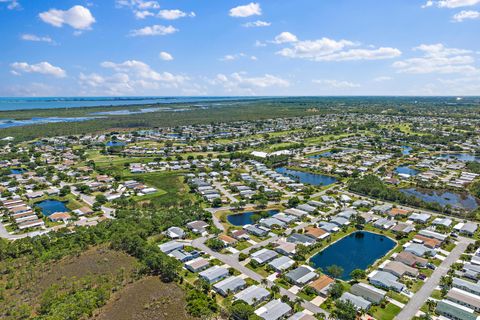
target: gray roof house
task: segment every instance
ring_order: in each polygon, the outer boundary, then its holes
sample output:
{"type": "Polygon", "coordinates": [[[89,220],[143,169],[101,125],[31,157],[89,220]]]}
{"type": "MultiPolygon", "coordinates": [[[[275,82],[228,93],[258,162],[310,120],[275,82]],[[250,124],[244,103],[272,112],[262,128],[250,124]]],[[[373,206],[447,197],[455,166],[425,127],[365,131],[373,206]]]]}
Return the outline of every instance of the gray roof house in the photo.
{"type": "Polygon", "coordinates": [[[261,265],[262,265],[272,260],[279,255],[278,254],[278,253],[274,251],[264,248],[251,254],[251,259],[261,265]]]}
{"type": "Polygon", "coordinates": [[[301,244],[307,246],[313,245],[316,241],[316,240],[311,237],[301,234],[297,233],[293,233],[287,238],[287,242],[298,244],[301,244]]]}
{"type": "Polygon", "coordinates": [[[418,223],[422,223],[423,224],[427,222],[430,218],[431,216],[430,214],[422,213],[412,213],[408,218],[408,219],[418,223]]]}
{"type": "Polygon", "coordinates": [[[369,278],[370,283],[374,285],[382,288],[395,290],[395,291],[399,292],[403,290],[405,285],[399,282],[398,283],[398,278],[395,276],[389,273],[382,271],[377,271],[374,275],[369,278]]]}
{"type": "Polygon", "coordinates": [[[386,291],[377,288],[368,284],[362,283],[361,282],[355,284],[351,287],[350,292],[367,300],[375,304],[379,304],[385,297],[386,295],[386,291]]]}
{"type": "Polygon", "coordinates": [[[271,217],[267,218],[260,219],[258,223],[263,226],[271,229],[275,227],[279,227],[282,228],[286,227],[286,223],[278,219],[271,217]]]}
{"type": "Polygon", "coordinates": [[[333,233],[339,231],[339,227],[335,224],[328,222],[323,222],[319,223],[319,228],[320,228],[330,233],[333,233]]]}
{"type": "Polygon", "coordinates": [[[286,274],[285,277],[293,283],[297,285],[304,285],[311,281],[312,280],[318,277],[318,274],[314,272],[314,269],[308,266],[302,265],[286,274]]]}
{"type": "Polygon", "coordinates": [[[166,232],[167,236],[171,238],[172,239],[180,239],[184,237],[185,235],[185,234],[184,230],[178,227],[170,227],[166,232]]]}
{"type": "Polygon", "coordinates": [[[256,236],[263,237],[267,235],[269,231],[258,227],[253,225],[246,225],[242,228],[245,230],[249,233],[254,235],[256,236]]]}
{"type": "Polygon", "coordinates": [[[291,307],[287,304],[278,299],[271,301],[263,306],[255,310],[255,314],[265,320],[276,320],[281,319],[289,315],[292,311],[291,307]]]}
{"type": "Polygon", "coordinates": [[[479,319],[472,309],[466,307],[453,302],[448,300],[442,300],[437,302],[436,310],[436,314],[437,313],[450,319],[463,320],[475,320],[479,319]]]}
{"type": "Polygon", "coordinates": [[[255,305],[263,301],[264,301],[270,297],[270,292],[264,288],[256,285],[253,285],[239,292],[234,296],[236,300],[240,300],[243,301],[249,305],[255,305]]]}
{"type": "Polygon", "coordinates": [[[158,245],[159,247],[162,252],[167,254],[177,250],[183,249],[185,244],[177,241],[172,240],[174,241],[171,241],[158,245]]]}
{"type": "Polygon", "coordinates": [[[227,268],[222,267],[218,266],[214,266],[212,267],[199,273],[199,276],[211,284],[220,280],[228,276],[229,272],[227,268]]]}
{"type": "Polygon", "coordinates": [[[271,261],[268,265],[276,271],[279,272],[286,270],[293,266],[295,263],[296,262],[292,259],[286,256],[281,256],[271,261]]]}
{"type": "Polygon", "coordinates": [[[236,276],[231,276],[213,285],[214,290],[221,295],[225,297],[229,295],[230,293],[234,293],[245,288],[246,284],[245,280],[240,277],[236,276]]]}
{"type": "Polygon", "coordinates": [[[315,211],[316,209],[315,207],[308,204],[300,204],[302,205],[298,205],[296,208],[300,210],[305,211],[309,213],[311,213],[315,211]]]}
{"type": "Polygon", "coordinates": [[[371,307],[371,302],[367,301],[367,300],[360,296],[358,296],[348,292],[344,292],[340,298],[340,300],[345,301],[351,302],[355,307],[358,310],[367,310],[371,307]]]}
{"type": "Polygon", "coordinates": [[[436,253],[437,252],[433,249],[431,249],[421,244],[416,243],[412,243],[404,249],[404,251],[412,253],[417,256],[422,257],[426,255],[434,256],[436,253]]]}
{"type": "Polygon", "coordinates": [[[471,293],[478,295],[480,295],[480,284],[475,283],[458,278],[453,278],[452,285],[453,287],[458,288],[471,293]]]}

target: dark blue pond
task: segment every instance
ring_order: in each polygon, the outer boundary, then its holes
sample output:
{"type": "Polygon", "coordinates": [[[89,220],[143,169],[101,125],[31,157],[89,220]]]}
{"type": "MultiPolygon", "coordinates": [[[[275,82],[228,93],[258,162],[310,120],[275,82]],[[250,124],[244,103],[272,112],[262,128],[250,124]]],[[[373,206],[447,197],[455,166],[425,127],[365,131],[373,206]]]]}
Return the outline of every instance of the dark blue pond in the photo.
{"type": "Polygon", "coordinates": [[[445,159],[454,159],[459,161],[468,162],[480,162],[480,156],[476,156],[471,154],[442,154],[441,156],[440,154],[440,158],[445,159]]]}
{"type": "Polygon", "coordinates": [[[63,202],[55,200],[45,200],[34,204],[36,205],[35,206],[40,208],[44,216],[49,216],[57,212],[67,212],[71,211],[65,206],[66,202],[63,202]]]}
{"type": "Polygon", "coordinates": [[[275,169],[276,172],[284,175],[289,177],[302,183],[319,186],[325,186],[330,185],[338,181],[336,178],[324,175],[306,172],[288,169],[284,167],[279,168],[275,169]]]}
{"type": "MultiPolygon", "coordinates": [[[[252,224],[252,222],[251,217],[258,212],[245,212],[240,214],[228,215],[227,217],[227,221],[231,224],[235,226],[243,226],[248,224],[252,224]]],[[[280,212],[277,210],[269,210],[267,212],[269,216],[272,216],[280,212]]]]}
{"type": "Polygon", "coordinates": [[[106,143],[106,146],[111,147],[121,147],[127,145],[123,142],[117,141],[110,141],[106,143]]]}
{"type": "Polygon", "coordinates": [[[350,280],[350,273],[356,269],[366,270],[371,265],[378,259],[386,255],[389,251],[395,247],[395,242],[386,236],[368,232],[360,231],[351,234],[341,239],[320,252],[313,256],[310,260],[315,268],[320,269],[324,272],[327,272],[328,267],[332,265],[336,265],[343,268],[343,273],[340,279],[345,280],[350,280]]]}
{"type": "Polygon", "coordinates": [[[407,166],[400,166],[395,169],[395,171],[396,173],[401,174],[407,174],[411,176],[414,176],[418,174],[420,172],[407,166]]]}
{"type": "Polygon", "coordinates": [[[314,159],[318,159],[326,157],[330,157],[333,153],[329,151],[328,152],[324,152],[319,154],[311,155],[313,156],[308,156],[308,158],[314,159]]]}
{"type": "Polygon", "coordinates": [[[22,174],[26,172],[26,170],[21,168],[14,168],[16,169],[12,169],[10,170],[11,174],[22,174]]]}
{"type": "Polygon", "coordinates": [[[410,188],[408,189],[401,189],[400,191],[408,195],[414,196],[426,202],[434,203],[438,203],[443,207],[449,205],[454,208],[458,208],[463,210],[467,210],[471,211],[477,209],[479,206],[478,201],[472,195],[468,194],[459,194],[447,191],[433,190],[418,190],[414,188],[410,188]]]}
{"type": "Polygon", "coordinates": [[[403,146],[401,147],[402,151],[402,154],[405,155],[409,155],[413,149],[414,148],[412,148],[408,146],[403,146]]]}

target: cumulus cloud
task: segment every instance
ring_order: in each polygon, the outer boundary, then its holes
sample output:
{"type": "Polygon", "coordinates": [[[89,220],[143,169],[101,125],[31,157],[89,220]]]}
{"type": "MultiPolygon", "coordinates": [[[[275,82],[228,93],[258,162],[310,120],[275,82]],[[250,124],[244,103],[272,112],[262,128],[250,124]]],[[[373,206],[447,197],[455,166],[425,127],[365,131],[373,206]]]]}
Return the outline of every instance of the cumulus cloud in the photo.
{"type": "Polygon", "coordinates": [[[173,56],[170,53],[163,51],[159,54],[160,59],[164,60],[165,61],[170,61],[174,60],[173,56]]]}
{"type": "Polygon", "coordinates": [[[393,67],[397,69],[397,72],[402,73],[418,74],[439,73],[447,74],[454,73],[474,73],[480,71],[473,65],[475,61],[472,55],[472,52],[468,50],[452,48],[448,48],[439,43],[440,44],[423,44],[413,49],[422,53],[421,57],[407,59],[393,63],[393,67]]]}
{"type": "Polygon", "coordinates": [[[275,37],[274,42],[275,43],[280,44],[285,43],[296,42],[298,41],[297,37],[293,34],[289,32],[283,32],[281,33],[275,37]]]}
{"type": "Polygon", "coordinates": [[[325,87],[336,89],[340,89],[359,88],[360,84],[355,83],[347,81],[332,80],[328,79],[325,79],[321,80],[312,80],[313,83],[321,85],[325,87]]]}
{"type": "Polygon", "coordinates": [[[239,17],[243,18],[252,16],[257,15],[261,15],[262,11],[259,3],[256,3],[252,2],[246,5],[244,5],[238,6],[231,9],[230,10],[229,15],[232,17],[239,17]]]}
{"type": "Polygon", "coordinates": [[[102,94],[115,95],[153,93],[161,89],[180,89],[188,83],[189,77],[182,75],[177,75],[167,72],[159,72],[155,70],[149,65],[141,61],[135,60],[129,60],[119,63],[108,61],[101,63],[102,67],[113,72],[113,74],[104,75],[96,73],[87,74],[81,73],[78,79],[79,84],[84,92],[96,94],[102,94]]]}
{"type": "Polygon", "coordinates": [[[156,1],[138,0],[116,0],[116,5],[119,9],[125,7],[130,8],[137,19],[144,19],[150,16],[156,16],[152,10],[156,10],[160,8],[160,4],[156,1]]]}
{"type": "Polygon", "coordinates": [[[168,20],[174,20],[185,17],[189,16],[190,17],[195,17],[195,13],[193,12],[187,13],[177,9],[173,10],[161,10],[159,11],[157,16],[160,18],[168,20]]]}
{"type": "Polygon", "coordinates": [[[478,11],[468,10],[464,10],[458,13],[453,16],[452,21],[457,22],[462,22],[465,20],[469,20],[480,19],[480,12],[478,11]]]}
{"type": "Polygon", "coordinates": [[[16,0],[0,0],[0,3],[6,3],[7,5],[7,9],[12,10],[17,9],[21,9],[21,7],[20,3],[16,0]]]}
{"type": "Polygon", "coordinates": [[[179,30],[172,26],[154,25],[150,26],[147,26],[143,28],[131,30],[129,35],[133,37],[144,36],[160,36],[172,34],[178,32],[179,30]]]}
{"type": "Polygon", "coordinates": [[[401,50],[389,47],[371,48],[358,48],[360,44],[347,40],[338,40],[330,39],[325,37],[317,40],[311,40],[299,41],[296,36],[288,32],[284,32],[275,38],[273,42],[278,44],[285,43],[290,43],[291,47],[284,48],[276,53],[284,57],[310,60],[315,61],[341,61],[364,60],[370,60],[389,59],[397,57],[401,55],[401,50]]]}
{"type": "Polygon", "coordinates": [[[480,3],[480,0],[429,0],[421,7],[425,8],[429,7],[450,8],[457,8],[462,7],[473,6],[480,3]]]}
{"type": "Polygon", "coordinates": [[[254,95],[259,90],[265,89],[273,87],[282,88],[290,86],[290,83],[286,80],[276,76],[268,74],[262,76],[252,77],[247,76],[247,74],[243,72],[238,73],[232,73],[231,75],[219,74],[210,83],[214,85],[219,85],[223,87],[226,92],[233,93],[250,94],[254,95]]]}
{"type": "Polygon", "coordinates": [[[53,43],[54,41],[48,36],[39,36],[32,34],[22,34],[21,37],[21,39],[25,41],[42,42],[53,43]]]}
{"type": "Polygon", "coordinates": [[[25,62],[15,62],[10,65],[12,74],[16,75],[20,75],[24,73],[37,73],[45,75],[50,75],[58,78],[62,78],[66,77],[66,71],[59,67],[53,65],[48,62],[42,62],[35,64],[29,64],[25,62]]]}
{"type": "Polygon", "coordinates": [[[237,54],[228,54],[221,58],[220,60],[223,61],[232,61],[237,60],[241,58],[248,58],[255,61],[257,60],[257,57],[253,56],[249,56],[244,53],[239,53],[237,54]]]}
{"type": "Polygon", "coordinates": [[[79,5],[77,5],[67,10],[63,10],[51,9],[49,11],[43,12],[39,14],[40,19],[46,23],[56,27],[61,27],[64,25],[68,25],[77,30],[86,30],[91,29],[91,25],[95,23],[95,19],[91,13],[89,9],[79,5]]]}
{"type": "Polygon", "coordinates": [[[248,22],[242,25],[247,28],[263,27],[266,27],[271,26],[271,23],[269,22],[258,20],[257,21],[249,22],[248,22]]]}

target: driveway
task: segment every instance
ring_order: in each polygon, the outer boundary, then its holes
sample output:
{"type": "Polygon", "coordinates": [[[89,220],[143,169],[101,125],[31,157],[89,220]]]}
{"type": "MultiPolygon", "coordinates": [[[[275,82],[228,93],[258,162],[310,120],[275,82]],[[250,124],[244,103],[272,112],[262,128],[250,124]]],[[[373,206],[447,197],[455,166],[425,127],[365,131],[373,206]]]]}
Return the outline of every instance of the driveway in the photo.
{"type": "Polygon", "coordinates": [[[465,238],[459,238],[459,242],[442,263],[434,271],[417,293],[414,294],[407,304],[396,317],[397,320],[405,320],[413,318],[431,295],[435,288],[439,285],[441,277],[447,274],[452,264],[454,264],[466,250],[468,244],[473,243],[473,240],[465,238]]]}

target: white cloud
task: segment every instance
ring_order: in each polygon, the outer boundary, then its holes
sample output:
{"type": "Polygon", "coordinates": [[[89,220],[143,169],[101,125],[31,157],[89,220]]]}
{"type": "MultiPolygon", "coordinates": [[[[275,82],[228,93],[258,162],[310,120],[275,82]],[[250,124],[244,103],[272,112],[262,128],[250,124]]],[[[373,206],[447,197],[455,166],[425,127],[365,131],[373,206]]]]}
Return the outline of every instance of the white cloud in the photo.
{"type": "Polygon", "coordinates": [[[21,9],[21,7],[20,3],[16,0],[0,0],[0,3],[6,3],[7,5],[7,9],[12,10],[17,9],[21,9]]]}
{"type": "Polygon", "coordinates": [[[435,6],[441,8],[457,8],[462,7],[473,6],[480,3],[480,0],[429,0],[421,7],[425,8],[435,6]]]}
{"type": "Polygon", "coordinates": [[[249,4],[235,7],[235,8],[230,9],[229,15],[232,17],[243,17],[241,18],[257,15],[261,15],[262,11],[259,3],[250,2],[249,4]]]}
{"type": "Polygon", "coordinates": [[[248,22],[242,25],[247,28],[263,27],[266,27],[271,26],[271,23],[269,22],[258,20],[257,21],[249,22],[248,22]]]}
{"type": "Polygon", "coordinates": [[[355,83],[347,81],[332,80],[326,79],[322,79],[324,80],[312,80],[313,83],[322,85],[323,86],[330,88],[337,89],[344,89],[359,88],[360,84],[355,83]]]}
{"type": "Polygon", "coordinates": [[[164,72],[160,73],[154,70],[147,64],[141,61],[133,60],[128,60],[122,63],[116,63],[108,61],[102,63],[101,66],[105,68],[111,69],[118,72],[126,73],[130,75],[134,75],[140,79],[156,81],[174,83],[179,83],[183,82],[188,79],[184,76],[174,75],[168,72],[164,72]]]}
{"type": "Polygon", "coordinates": [[[317,40],[311,40],[299,41],[295,36],[288,33],[283,33],[276,37],[274,43],[284,43],[289,42],[293,45],[277,52],[277,54],[285,57],[303,59],[315,61],[342,61],[365,60],[374,60],[395,58],[401,55],[401,51],[395,48],[388,47],[372,48],[351,48],[360,46],[359,44],[348,40],[334,40],[325,37],[317,40]],[[284,34],[292,35],[285,38],[284,34]]]}
{"type": "Polygon", "coordinates": [[[25,41],[42,42],[53,43],[54,41],[48,36],[39,36],[32,34],[22,34],[21,37],[21,39],[25,41]]]}
{"type": "Polygon", "coordinates": [[[174,60],[173,56],[170,53],[163,51],[159,54],[160,59],[164,60],[165,61],[170,61],[174,60]]]}
{"type": "Polygon", "coordinates": [[[51,75],[55,77],[60,78],[66,77],[66,71],[59,67],[53,65],[48,62],[42,62],[35,64],[29,64],[25,62],[15,62],[10,65],[12,74],[16,75],[20,75],[24,73],[37,73],[45,75],[51,75]]]}
{"type": "Polygon", "coordinates": [[[454,15],[452,19],[455,22],[462,22],[465,20],[469,20],[480,19],[480,12],[478,11],[468,10],[464,10],[454,15]]]}
{"type": "Polygon", "coordinates": [[[102,67],[113,72],[112,74],[103,75],[96,73],[87,74],[81,73],[79,76],[78,81],[83,93],[88,94],[125,95],[126,94],[158,94],[159,90],[166,89],[172,90],[173,89],[183,90],[186,85],[185,90],[190,89],[195,89],[195,85],[188,85],[190,78],[184,75],[177,75],[167,72],[158,72],[144,62],[136,60],[128,60],[120,63],[108,61],[101,63],[102,67]]]}
{"type": "Polygon", "coordinates": [[[393,80],[393,78],[389,76],[380,76],[373,79],[374,82],[384,82],[388,81],[393,80]]]}
{"type": "Polygon", "coordinates": [[[297,37],[293,34],[289,32],[283,32],[281,33],[275,37],[274,43],[280,44],[285,43],[297,42],[298,41],[297,37]]]}
{"type": "Polygon", "coordinates": [[[79,5],[77,5],[65,11],[64,10],[50,9],[49,11],[43,12],[39,14],[40,19],[46,23],[56,27],[61,27],[64,25],[68,25],[77,30],[86,30],[90,29],[95,20],[89,9],[79,5]]]}
{"type": "Polygon", "coordinates": [[[450,73],[466,73],[464,74],[474,73],[479,71],[473,64],[475,60],[472,56],[472,51],[453,48],[448,48],[441,44],[435,44],[429,45],[423,44],[413,49],[423,53],[422,57],[408,59],[393,63],[393,67],[397,69],[397,72],[402,73],[418,74],[437,73],[449,74],[450,73]]]}
{"type": "Polygon", "coordinates": [[[256,90],[260,90],[272,87],[277,87],[282,88],[290,86],[290,83],[286,80],[279,77],[268,74],[262,76],[254,77],[248,77],[245,73],[241,72],[242,73],[233,73],[229,76],[222,74],[218,74],[215,79],[211,81],[211,84],[216,85],[222,85],[226,92],[233,93],[239,93],[256,94],[256,90]]]}
{"type": "Polygon", "coordinates": [[[140,10],[138,11],[134,11],[135,17],[138,19],[144,19],[150,16],[154,16],[155,14],[147,10],[140,10]]]}
{"type": "Polygon", "coordinates": [[[175,27],[171,26],[155,25],[151,25],[153,26],[147,26],[143,28],[139,29],[132,30],[129,35],[133,37],[142,36],[160,36],[172,34],[179,31],[175,27]]]}
{"type": "Polygon", "coordinates": [[[160,8],[160,4],[156,1],[136,0],[116,0],[116,6],[120,8],[125,7],[130,8],[137,19],[144,19],[150,16],[156,16],[152,11],[160,8]]]}
{"type": "Polygon", "coordinates": [[[237,54],[228,54],[221,58],[220,61],[232,61],[237,60],[241,58],[248,58],[251,60],[256,61],[257,59],[257,57],[253,56],[249,56],[244,53],[239,53],[237,54]]]}
{"type": "Polygon", "coordinates": [[[190,17],[195,17],[195,13],[194,12],[186,13],[180,10],[176,9],[174,10],[160,10],[157,16],[160,18],[168,20],[174,20],[185,17],[189,16],[190,17]]]}

